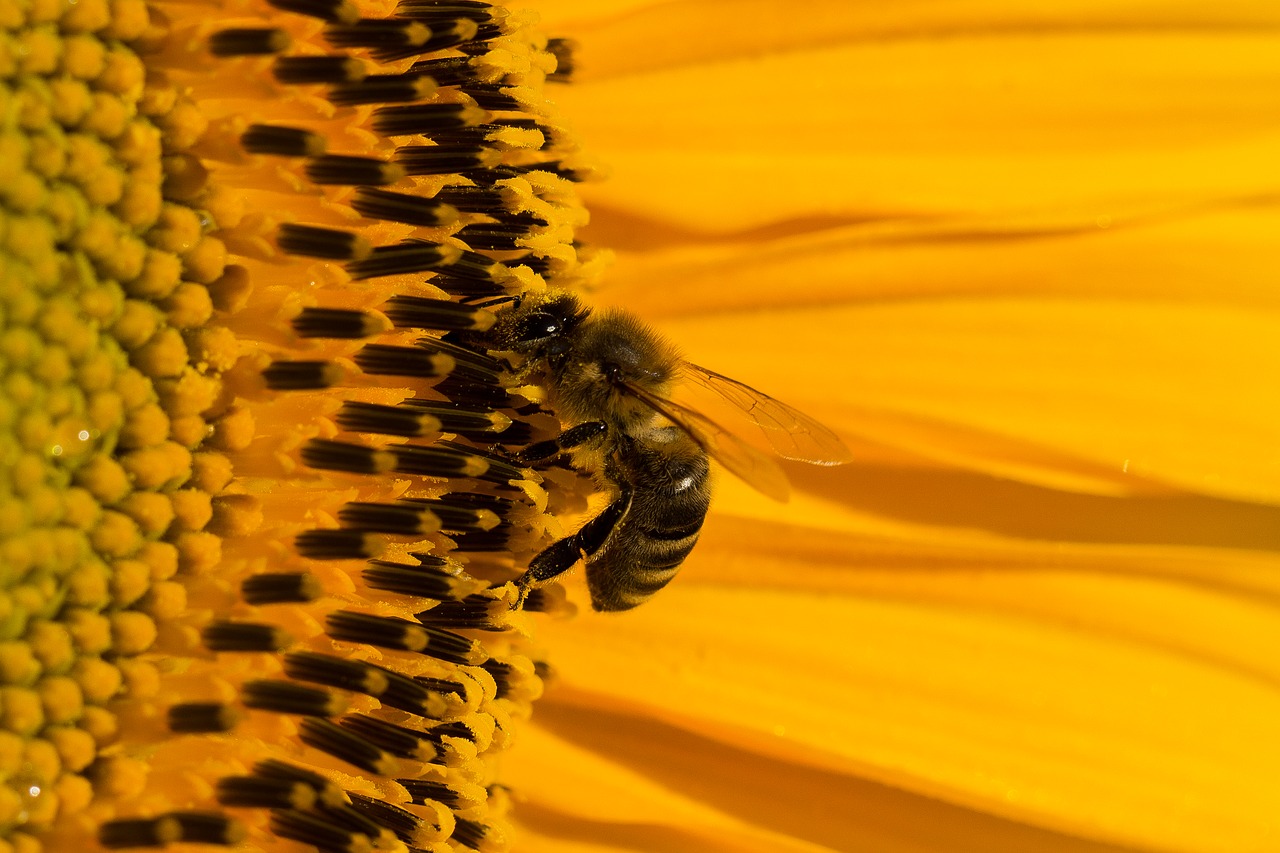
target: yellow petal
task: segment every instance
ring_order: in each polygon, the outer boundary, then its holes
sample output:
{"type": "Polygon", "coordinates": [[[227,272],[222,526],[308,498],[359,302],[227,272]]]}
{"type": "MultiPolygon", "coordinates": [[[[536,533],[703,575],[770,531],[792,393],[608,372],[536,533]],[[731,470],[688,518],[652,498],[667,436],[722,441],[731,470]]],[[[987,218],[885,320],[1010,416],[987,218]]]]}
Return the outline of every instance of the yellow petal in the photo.
{"type": "MultiPolygon", "coordinates": [[[[662,601],[626,620],[585,619],[549,630],[546,639],[565,651],[558,658],[569,702],[636,719],[655,717],[673,728],[742,752],[876,781],[1021,822],[1114,843],[1178,850],[1265,850],[1274,839],[1267,780],[1280,752],[1270,721],[1280,709],[1275,683],[1156,645],[984,607],[883,596],[818,596],[801,591],[676,583],[662,601]]],[[[556,728],[558,735],[609,753],[616,747],[581,722],[556,728]]],[[[784,803],[802,809],[806,794],[789,797],[784,783],[770,787],[784,803]]],[[[1183,595],[1179,612],[1196,614],[1197,598],[1183,595]]],[[[1213,624],[1224,614],[1204,612],[1213,624]]],[[[689,786],[692,767],[679,781],[689,786]]],[[[606,731],[626,730],[616,721],[606,731]]]]}
{"type": "Polygon", "coordinates": [[[1273,282],[1280,273],[1280,256],[1272,239],[1280,228],[1280,210],[1262,198],[1251,203],[1230,201],[1118,220],[1084,216],[1078,211],[1056,211],[1036,217],[967,216],[935,221],[912,220],[833,227],[808,227],[796,233],[738,240],[666,241],[661,229],[637,232],[623,227],[626,220],[605,216],[592,226],[598,239],[623,247],[599,298],[613,304],[628,305],[650,318],[777,310],[796,307],[928,297],[1034,294],[1056,297],[1119,297],[1163,302],[1275,308],[1280,300],[1273,282]],[[670,298],[678,286],[680,299],[670,298]]]}
{"type": "Polygon", "coordinates": [[[925,850],[977,853],[993,850],[1034,850],[1046,853],[1101,853],[1118,849],[955,806],[932,797],[742,749],[687,730],[590,694],[549,699],[540,709],[539,724],[521,744],[521,759],[510,770],[529,794],[519,810],[524,848],[533,851],[714,851],[718,853],[814,853],[851,850],[897,853],[925,850]]]}
{"type": "Polygon", "coordinates": [[[877,41],[910,38],[945,38],[982,33],[1046,33],[1094,30],[1126,35],[1146,30],[1263,29],[1280,21],[1276,6],[1264,0],[1192,1],[1173,6],[1160,0],[960,0],[942,4],[921,0],[885,4],[836,0],[812,0],[800,10],[777,0],[704,0],[676,3],[654,0],[616,0],[606,6],[586,0],[537,0],[536,5],[546,22],[555,29],[575,33],[581,40],[579,56],[589,77],[624,76],[655,68],[700,65],[716,59],[798,51],[838,42],[877,41]]]}
{"type": "Polygon", "coordinates": [[[1217,663],[1228,669],[1280,681],[1280,671],[1270,653],[1277,628],[1272,601],[1280,590],[1275,554],[1226,548],[1025,541],[974,531],[944,532],[939,526],[893,527],[887,522],[801,498],[794,512],[759,514],[735,492],[726,490],[680,583],[725,588],[743,587],[837,596],[877,596],[990,610],[1144,643],[1217,663]],[[844,518],[841,527],[829,527],[828,519],[844,518]]]}
{"type": "Polygon", "coordinates": [[[1272,343],[1280,333],[1275,315],[1216,307],[1136,303],[1118,300],[989,298],[848,305],[772,313],[733,315],[716,320],[684,319],[659,324],[673,339],[687,341],[687,357],[714,368],[728,364],[745,382],[764,389],[785,389],[788,403],[821,412],[837,429],[857,435],[865,427],[875,439],[951,460],[991,458],[995,470],[1066,487],[1074,483],[1054,481],[1052,462],[1066,456],[1124,478],[1133,478],[1144,491],[1149,483],[1212,495],[1271,502],[1280,501],[1280,423],[1272,390],[1280,380],[1280,353],[1272,343]],[[1030,475],[1035,462],[1027,444],[1046,450],[1042,476],[1030,475]],[[1009,437],[1012,452],[1002,456],[997,439],[1009,437]]]}
{"type": "MultiPolygon", "coordinates": [[[[701,57],[694,76],[688,68],[664,66],[582,83],[559,96],[589,145],[613,170],[614,178],[587,196],[597,217],[621,216],[635,224],[662,223],[669,239],[735,234],[779,224],[846,223],[874,219],[947,216],[974,211],[1074,208],[1114,219],[1155,206],[1178,206],[1205,198],[1252,197],[1277,189],[1274,79],[1280,67],[1274,34],[1263,28],[1178,29],[1176,25],[1114,29],[1082,23],[1074,27],[990,27],[920,32],[879,40],[829,38],[802,52],[701,57]],[[626,103],[625,112],[606,108],[610,103],[626,103]]],[[[655,42],[662,27],[625,30],[635,42],[655,42]]],[[[663,26],[674,32],[677,7],[667,6],[663,26]]],[[[625,55],[626,45],[605,43],[604,51],[625,55]]]]}

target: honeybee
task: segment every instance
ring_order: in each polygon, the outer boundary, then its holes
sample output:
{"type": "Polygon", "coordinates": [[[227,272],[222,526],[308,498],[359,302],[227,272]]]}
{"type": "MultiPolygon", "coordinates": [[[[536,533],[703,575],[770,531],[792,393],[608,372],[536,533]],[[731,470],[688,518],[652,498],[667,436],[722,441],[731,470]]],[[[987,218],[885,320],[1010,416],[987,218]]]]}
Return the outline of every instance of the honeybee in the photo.
{"type": "Polygon", "coordinates": [[[595,315],[570,294],[551,294],[523,299],[500,312],[485,346],[523,356],[522,375],[541,374],[549,390],[549,405],[567,427],[557,438],[532,444],[516,455],[521,464],[534,464],[568,452],[574,467],[596,476],[614,494],[608,505],[575,533],[552,544],[533,558],[525,572],[514,581],[523,599],[529,589],[558,576],[586,557],[586,576],[593,607],[599,611],[623,611],[643,603],[671,581],[697,541],[711,502],[710,458],[764,494],[785,501],[789,489],[785,476],[772,457],[755,449],[702,413],[671,399],[671,392],[682,379],[717,394],[761,429],[778,456],[825,466],[849,462],[851,453],[834,433],[809,417],[744,384],[682,360],[674,347],[629,313],[614,310],[595,315]]]}

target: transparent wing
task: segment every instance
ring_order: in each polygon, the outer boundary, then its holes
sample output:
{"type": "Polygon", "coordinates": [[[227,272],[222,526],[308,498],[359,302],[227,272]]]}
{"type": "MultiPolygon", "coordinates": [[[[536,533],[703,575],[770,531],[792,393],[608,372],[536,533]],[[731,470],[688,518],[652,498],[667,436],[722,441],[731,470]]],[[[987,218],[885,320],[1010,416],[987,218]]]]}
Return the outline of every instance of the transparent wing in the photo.
{"type": "Polygon", "coordinates": [[[654,396],[628,383],[627,390],[684,432],[710,456],[733,474],[766,496],[784,502],[789,499],[790,487],[786,475],[772,457],[744,442],[703,414],[673,401],[654,396]]]}
{"type": "Polygon", "coordinates": [[[695,383],[715,393],[746,415],[749,420],[760,429],[776,453],[786,459],[820,465],[839,465],[853,461],[853,455],[837,435],[817,421],[782,402],[738,381],[691,363],[685,363],[686,375],[695,383]]]}

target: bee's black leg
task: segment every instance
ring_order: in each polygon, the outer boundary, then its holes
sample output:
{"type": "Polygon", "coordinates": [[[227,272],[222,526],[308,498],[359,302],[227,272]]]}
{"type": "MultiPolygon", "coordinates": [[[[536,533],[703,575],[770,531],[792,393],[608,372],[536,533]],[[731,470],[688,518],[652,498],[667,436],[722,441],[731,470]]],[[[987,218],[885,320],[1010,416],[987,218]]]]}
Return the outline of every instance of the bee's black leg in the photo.
{"type": "Polygon", "coordinates": [[[526,465],[548,459],[558,454],[603,436],[607,429],[607,425],[599,421],[589,421],[575,426],[563,432],[557,438],[538,442],[529,445],[514,456],[513,461],[519,464],[526,465]]]}
{"type": "Polygon", "coordinates": [[[620,478],[613,478],[619,490],[618,496],[596,516],[584,524],[577,532],[554,543],[532,559],[527,570],[514,581],[520,595],[517,607],[521,606],[530,589],[536,585],[552,579],[568,570],[582,558],[589,558],[602,548],[613,532],[625,517],[631,506],[633,493],[630,485],[620,478]]]}

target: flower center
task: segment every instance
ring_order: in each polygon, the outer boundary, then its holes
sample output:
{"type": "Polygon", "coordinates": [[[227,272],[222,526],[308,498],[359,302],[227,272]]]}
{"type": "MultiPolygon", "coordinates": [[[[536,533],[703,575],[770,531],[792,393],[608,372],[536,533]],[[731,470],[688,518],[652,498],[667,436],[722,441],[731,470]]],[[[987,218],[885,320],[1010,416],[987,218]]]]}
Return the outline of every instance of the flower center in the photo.
{"type": "MultiPolygon", "coordinates": [[[[542,88],[568,76],[569,45],[537,35],[527,16],[472,0],[246,2],[215,22],[208,7],[164,0],[84,0],[68,6],[31,3],[4,21],[2,101],[11,119],[0,131],[0,190],[3,206],[0,450],[7,474],[0,493],[0,554],[4,583],[0,701],[0,818],[15,849],[250,843],[261,850],[292,840],[321,849],[505,850],[509,833],[497,760],[540,693],[545,666],[532,658],[512,579],[546,540],[548,492],[516,451],[558,428],[483,337],[510,298],[589,282],[601,262],[573,243],[585,215],[572,185],[586,175],[542,88]]],[[[524,610],[565,610],[555,589],[535,589],[523,600],[524,610]]]]}

